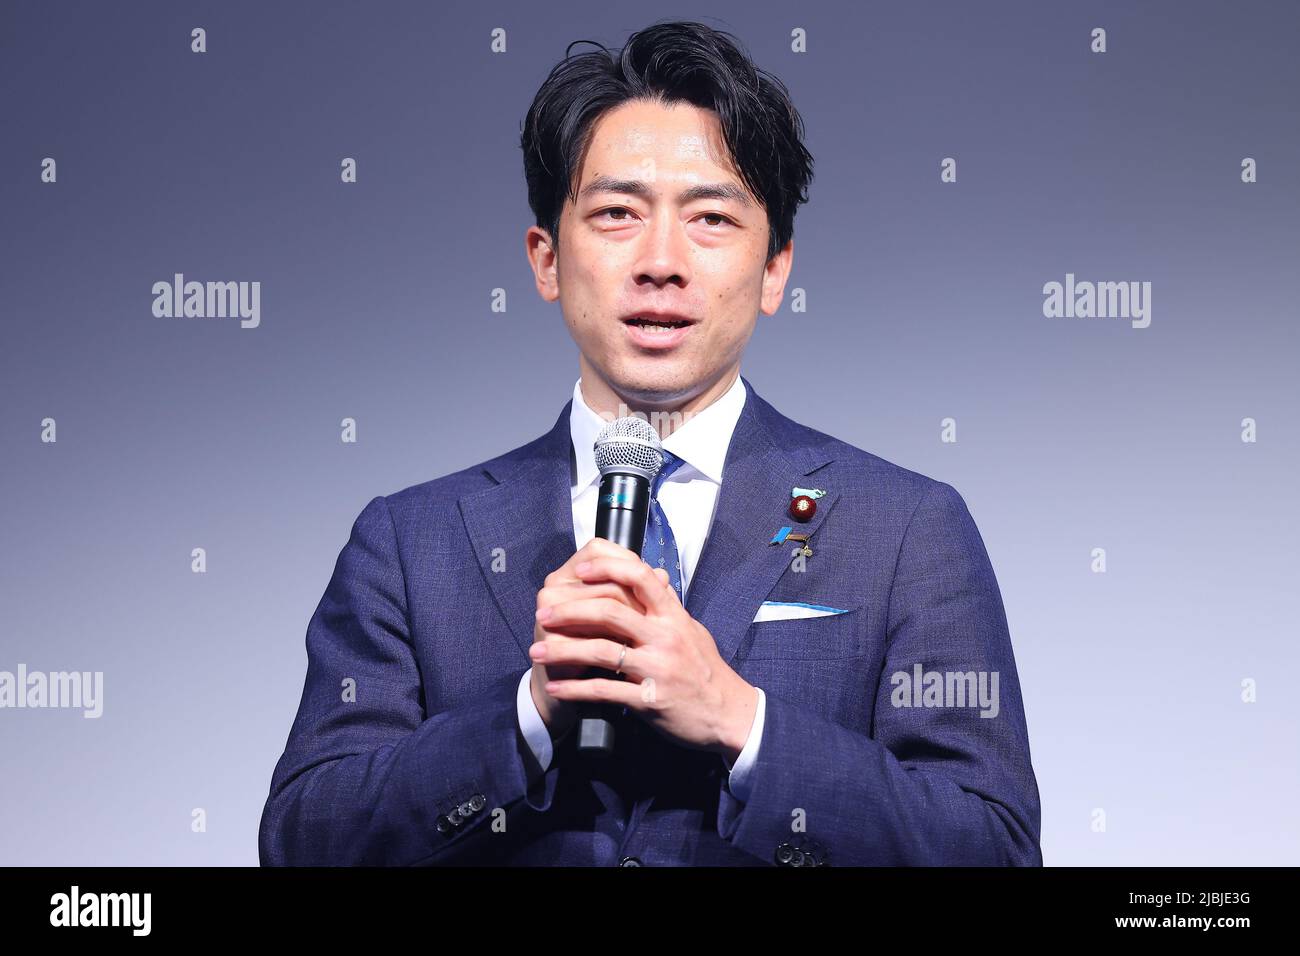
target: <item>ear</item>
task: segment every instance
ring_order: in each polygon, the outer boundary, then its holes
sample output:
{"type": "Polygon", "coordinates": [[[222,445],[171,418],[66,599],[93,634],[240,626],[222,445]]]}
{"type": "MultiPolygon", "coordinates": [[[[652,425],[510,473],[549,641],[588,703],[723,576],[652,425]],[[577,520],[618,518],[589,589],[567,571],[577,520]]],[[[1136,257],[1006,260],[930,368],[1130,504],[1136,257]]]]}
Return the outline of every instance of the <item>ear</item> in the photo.
{"type": "Polygon", "coordinates": [[[766,315],[774,314],[782,302],[785,287],[792,264],[793,254],[793,238],[766,263],[763,279],[760,309],[766,315]]]}
{"type": "Polygon", "coordinates": [[[540,296],[547,302],[555,302],[559,296],[557,273],[557,254],[554,249],[549,232],[537,226],[532,226],[527,229],[525,236],[525,247],[526,255],[534,272],[536,286],[540,296]]]}

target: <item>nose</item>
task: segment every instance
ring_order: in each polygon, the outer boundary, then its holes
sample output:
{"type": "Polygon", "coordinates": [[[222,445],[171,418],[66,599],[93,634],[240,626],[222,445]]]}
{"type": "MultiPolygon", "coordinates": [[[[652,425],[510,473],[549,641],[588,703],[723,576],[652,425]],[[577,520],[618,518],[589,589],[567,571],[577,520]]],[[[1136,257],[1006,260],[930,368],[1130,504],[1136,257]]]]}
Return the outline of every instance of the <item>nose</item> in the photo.
{"type": "Polygon", "coordinates": [[[635,268],[637,284],[649,282],[657,286],[672,282],[684,287],[690,280],[689,241],[685,231],[685,225],[672,216],[661,215],[653,217],[641,236],[639,253],[635,268]]]}

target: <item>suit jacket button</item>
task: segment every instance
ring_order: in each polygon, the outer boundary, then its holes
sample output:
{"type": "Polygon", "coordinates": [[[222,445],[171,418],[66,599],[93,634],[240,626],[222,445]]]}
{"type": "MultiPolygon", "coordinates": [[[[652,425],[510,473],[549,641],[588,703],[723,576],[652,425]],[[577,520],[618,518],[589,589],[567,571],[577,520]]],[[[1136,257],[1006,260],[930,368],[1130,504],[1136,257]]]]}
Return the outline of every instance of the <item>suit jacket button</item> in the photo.
{"type": "Polygon", "coordinates": [[[436,822],[436,827],[439,833],[446,834],[455,828],[452,822],[446,815],[438,815],[436,822]]]}
{"type": "Polygon", "coordinates": [[[457,811],[462,819],[467,819],[474,813],[474,809],[470,801],[465,801],[458,806],[457,811]]]}
{"type": "Polygon", "coordinates": [[[788,843],[781,843],[776,850],[775,859],[777,864],[784,866],[792,865],[791,862],[794,856],[794,848],[788,843]]]}
{"type": "Polygon", "coordinates": [[[810,859],[801,849],[795,849],[793,852],[793,856],[789,865],[797,867],[807,865],[810,859]]]}
{"type": "Polygon", "coordinates": [[[451,810],[447,815],[447,819],[456,827],[460,827],[464,821],[459,812],[459,808],[451,810]]]}
{"type": "Polygon", "coordinates": [[[621,866],[643,866],[642,862],[636,856],[626,856],[620,859],[619,864],[621,866]]]}
{"type": "Polygon", "coordinates": [[[486,799],[484,795],[479,793],[472,796],[470,803],[473,812],[481,811],[486,806],[486,799]]]}

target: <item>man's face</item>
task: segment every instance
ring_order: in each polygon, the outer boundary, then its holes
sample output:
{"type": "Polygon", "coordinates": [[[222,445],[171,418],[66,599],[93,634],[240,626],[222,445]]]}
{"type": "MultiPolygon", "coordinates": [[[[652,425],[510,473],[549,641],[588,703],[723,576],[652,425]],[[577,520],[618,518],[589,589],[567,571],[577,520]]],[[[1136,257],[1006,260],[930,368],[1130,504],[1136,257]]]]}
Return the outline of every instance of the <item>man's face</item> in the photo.
{"type": "Polygon", "coordinates": [[[566,325],[579,348],[584,395],[598,410],[625,401],[636,410],[704,407],[730,385],[760,311],[771,315],[780,304],[792,256],[792,242],[768,263],[769,226],[766,212],[730,165],[716,114],[691,105],[631,101],[611,110],[597,121],[590,146],[578,172],[577,203],[565,202],[560,223],[560,253],[555,256],[546,231],[531,226],[525,241],[541,295],[548,301],[559,300],[566,325]],[[629,319],[649,312],[690,320],[685,327],[663,331],[639,327],[629,319]]]}

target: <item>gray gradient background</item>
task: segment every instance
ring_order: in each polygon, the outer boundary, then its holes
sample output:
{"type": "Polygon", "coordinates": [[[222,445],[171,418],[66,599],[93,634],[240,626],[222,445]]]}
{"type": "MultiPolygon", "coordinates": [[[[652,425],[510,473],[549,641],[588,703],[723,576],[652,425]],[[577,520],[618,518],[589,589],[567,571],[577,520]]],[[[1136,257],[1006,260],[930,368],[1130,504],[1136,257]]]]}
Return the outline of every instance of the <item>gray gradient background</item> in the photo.
{"type": "Polygon", "coordinates": [[[738,34],[759,64],[784,79],[805,119],[817,174],[797,220],[792,289],[807,290],[808,313],[762,316],[741,370],[785,414],[959,489],[989,548],[1009,616],[1043,805],[1043,852],[1049,864],[1292,864],[1300,862],[1296,627],[1297,267],[1300,250],[1300,3],[974,3],[786,4],[750,3],[606,4],[5,3],[0,9],[0,254],[2,284],[0,669],[105,671],[105,715],[90,721],[74,710],[0,710],[0,862],[11,864],[255,864],[258,816],[302,690],[305,630],[353,521],[368,500],[469,465],[527,441],[550,426],[577,378],[577,354],[557,310],[537,297],[522,249],[528,213],[517,130],[535,90],[571,39],[594,38],[613,46],[660,17],[698,18],[738,34]],[[151,285],[177,272],[189,279],[262,282],[262,327],[242,330],[237,320],[153,319],[151,285]],[[1152,281],[1153,324],[1043,317],[1041,286],[1070,272],[1080,279],[1152,281]],[[359,184],[339,183],[341,157],[358,158],[359,184]],[[1089,53],[1091,27],[1108,28],[1110,52],[1089,53]],[[938,182],[942,157],[958,158],[958,184],[938,182]],[[1241,157],[1258,159],[1260,182],[1239,182],[1241,157]],[[189,53],[192,26],[207,28],[209,53],[189,53]],[[58,185],[38,181],[43,157],[58,159],[58,185]],[[356,446],[338,440],[345,415],[360,423],[356,446]],[[809,53],[790,53],[791,28],[808,30],[809,53]],[[508,54],[489,53],[492,28],[508,30],[508,54]],[[1258,444],[1240,442],[1241,418],[1258,419],[1258,444]],[[1090,572],[1091,548],[1107,548],[1109,573],[1090,572]],[[58,444],[38,440],[43,417],[58,419],[58,444]],[[943,417],[958,419],[958,444],[938,440],[943,417]],[[208,573],[190,573],[194,546],[208,549],[208,573]],[[1258,703],[1239,701],[1243,677],[1259,681],[1258,703]],[[492,288],[508,290],[508,313],[489,311],[492,288]],[[191,808],[207,810],[208,832],[190,832],[191,808]],[[1094,807],[1106,809],[1107,832],[1091,832],[1094,807]]]}

